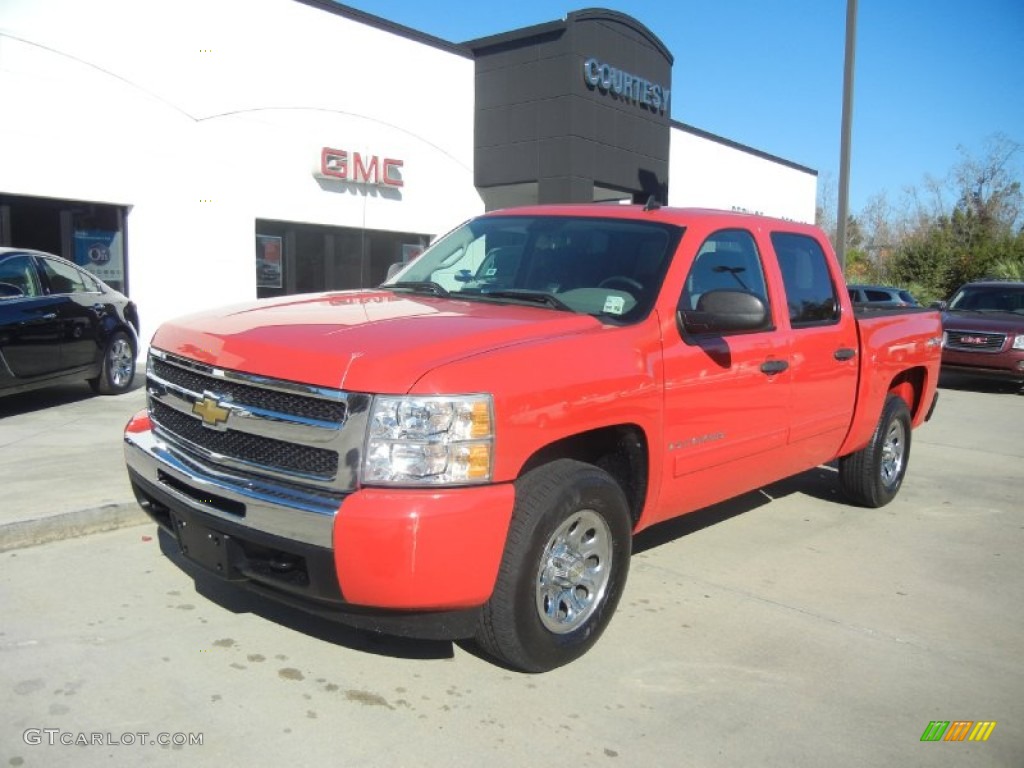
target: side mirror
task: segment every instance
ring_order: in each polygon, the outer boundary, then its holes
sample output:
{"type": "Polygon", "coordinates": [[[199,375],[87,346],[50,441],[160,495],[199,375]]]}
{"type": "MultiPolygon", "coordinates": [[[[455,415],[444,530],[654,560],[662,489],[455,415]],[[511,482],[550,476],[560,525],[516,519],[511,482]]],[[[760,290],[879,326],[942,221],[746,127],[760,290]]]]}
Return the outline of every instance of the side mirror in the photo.
{"type": "Polygon", "coordinates": [[[0,282],[0,298],[20,298],[25,296],[24,292],[18,286],[4,282],[0,282]]]}
{"type": "Polygon", "coordinates": [[[388,281],[404,268],[406,263],[398,262],[390,265],[387,272],[386,280],[388,281]]]}
{"type": "Polygon", "coordinates": [[[677,324],[682,332],[693,335],[730,333],[762,330],[769,328],[770,322],[767,308],[762,300],[754,295],[743,291],[723,290],[714,290],[701,295],[696,310],[681,309],[677,311],[677,324]]]}
{"type": "Polygon", "coordinates": [[[929,308],[938,310],[943,312],[947,307],[948,305],[946,301],[935,301],[930,304],[929,308]]]}

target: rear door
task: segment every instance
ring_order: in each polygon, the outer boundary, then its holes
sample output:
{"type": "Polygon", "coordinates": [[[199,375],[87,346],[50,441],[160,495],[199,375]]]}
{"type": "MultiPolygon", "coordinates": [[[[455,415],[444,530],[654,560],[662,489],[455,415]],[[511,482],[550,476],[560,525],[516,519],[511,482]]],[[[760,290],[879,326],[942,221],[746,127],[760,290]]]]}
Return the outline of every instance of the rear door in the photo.
{"type": "Polygon", "coordinates": [[[32,256],[26,253],[13,253],[0,258],[0,283],[4,283],[4,289],[0,295],[0,350],[5,366],[0,366],[0,379],[19,380],[51,374],[62,370],[60,360],[62,328],[58,304],[59,300],[45,294],[32,256]]]}
{"type": "Polygon", "coordinates": [[[833,458],[844,439],[852,419],[858,378],[858,336],[852,307],[842,302],[837,287],[843,285],[835,260],[828,257],[817,239],[805,233],[775,231],[770,234],[771,245],[776,253],[787,302],[790,330],[790,373],[793,398],[789,441],[798,463],[810,467],[833,458]]]}
{"type": "Polygon", "coordinates": [[[61,356],[61,368],[69,369],[96,364],[101,354],[99,343],[100,324],[105,308],[97,285],[92,278],[67,262],[59,259],[38,255],[37,259],[42,269],[44,281],[55,303],[62,329],[61,356]]]}

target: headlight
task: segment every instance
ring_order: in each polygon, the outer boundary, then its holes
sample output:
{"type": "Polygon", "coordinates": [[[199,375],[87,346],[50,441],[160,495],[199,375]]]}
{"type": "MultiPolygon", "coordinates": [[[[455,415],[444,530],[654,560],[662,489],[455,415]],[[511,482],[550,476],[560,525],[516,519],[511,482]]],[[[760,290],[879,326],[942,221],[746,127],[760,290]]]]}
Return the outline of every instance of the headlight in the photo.
{"type": "Polygon", "coordinates": [[[484,483],[491,481],[493,460],[493,424],[492,401],[490,395],[466,395],[462,396],[375,396],[371,409],[362,480],[363,484],[414,485],[454,485],[484,483]]]}
{"type": "Polygon", "coordinates": [[[1013,343],[1012,348],[1016,350],[1024,350],[1024,334],[1018,334],[1015,338],[1013,343]]]}

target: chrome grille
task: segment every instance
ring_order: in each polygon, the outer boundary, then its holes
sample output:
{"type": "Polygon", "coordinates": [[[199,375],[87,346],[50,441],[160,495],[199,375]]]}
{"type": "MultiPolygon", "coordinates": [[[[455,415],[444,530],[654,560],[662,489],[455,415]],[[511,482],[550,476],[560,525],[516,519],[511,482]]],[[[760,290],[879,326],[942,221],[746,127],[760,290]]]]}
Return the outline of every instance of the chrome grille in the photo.
{"type": "Polygon", "coordinates": [[[338,457],[336,452],[319,448],[313,448],[232,430],[216,431],[204,427],[200,420],[165,405],[158,401],[153,401],[150,413],[152,419],[164,429],[176,436],[211,453],[258,467],[274,467],[300,475],[308,475],[324,479],[333,479],[337,471],[338,457]]]}
{"type": "Polygon", "coordinates": [[[341,493],[355,488],[361,456],[370,396],[322,388],[217,368],[151,348],[147,381],[148,404],[155,434],[196,461],[211,468],[227,470],[237,475],[255,475],[341,493]]]}
{"type": "Polygon", "coordinates": [[[1005,334],[955,330],[947,330],[946,335],[946,348],[966,351],[989,352],[997,352],[1001,350],[1006,340],[1005,334]]]}
{"type": "MultiPolygon", "coordinates": [[[[307,397],[221,379],[217,384],[217,391],[220,396],[231,401],[272,411],[292,414],[315,420],[340,424],[345,418],[345,402],[307,397]]],[[[153,373],[163,381],[200,394],[211,387],[210,377],[156,358],[152,367],[153,373]]]]}

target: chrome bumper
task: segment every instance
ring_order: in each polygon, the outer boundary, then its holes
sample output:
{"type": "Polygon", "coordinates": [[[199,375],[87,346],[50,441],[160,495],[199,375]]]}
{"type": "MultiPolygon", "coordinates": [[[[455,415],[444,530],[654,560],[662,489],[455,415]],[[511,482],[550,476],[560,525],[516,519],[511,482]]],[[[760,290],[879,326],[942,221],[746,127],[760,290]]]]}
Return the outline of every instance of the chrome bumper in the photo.
{"type": "Polygon", "coordinates": [[[186,508],[264,533],[324,548],[332,548],[334,518],[345,495],[312,492],[251,477],[244,477],[200,465],[155,436],[152,431],[125,433],[124,449],[127,466],[139,477],[154,486],[186,508]],[[230,512],[221,506],[233,507],[230,512]]]}

